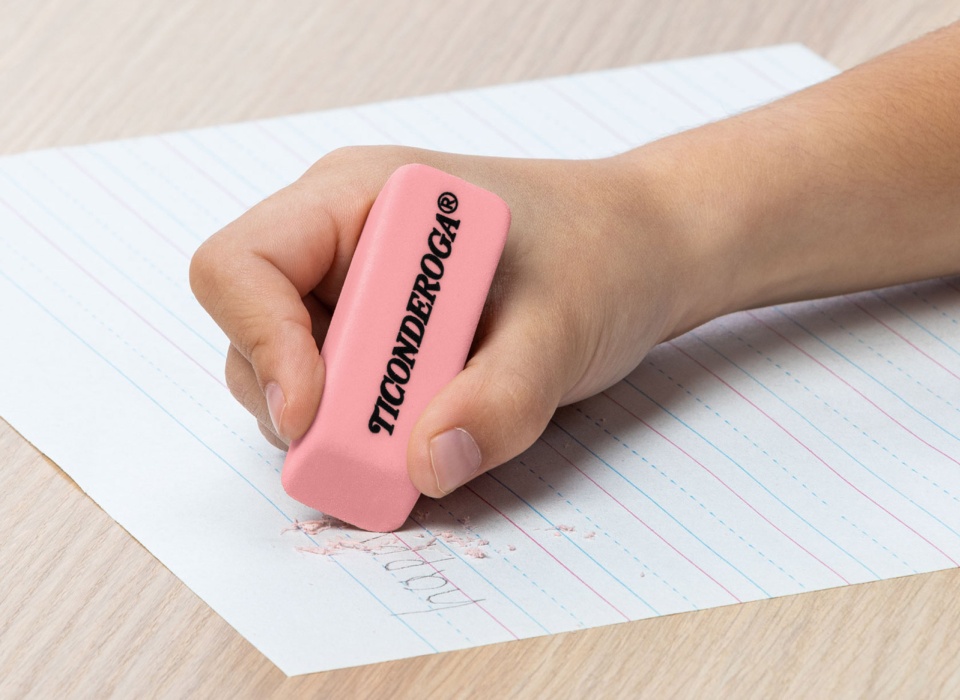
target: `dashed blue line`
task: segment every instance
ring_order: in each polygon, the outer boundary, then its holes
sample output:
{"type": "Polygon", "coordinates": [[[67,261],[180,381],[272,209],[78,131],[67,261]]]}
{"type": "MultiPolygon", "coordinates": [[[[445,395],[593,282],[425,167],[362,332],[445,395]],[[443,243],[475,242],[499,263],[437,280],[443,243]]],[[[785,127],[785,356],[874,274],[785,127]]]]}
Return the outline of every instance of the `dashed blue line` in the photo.
{"type": "Polygon", "coordinates": [[[950,437],[960,443],[960,438],[911,404],[889,387],[822,338],[785,313],[778,307],[773,307],[773,310],[809,335],[811,337],[826,347],[873,382],[888,392],[912,411],[950,437]]]}
{"type": "Polygon", "coordinates": [[[761,481],[717,445],[677,415],[658,402],[627,379],[624,379],[625,383],[678,422],[705,442],[739,469],[743,473],[791,513],[824,539],[871,574],[877,579],[882,578],[856,557],[806,519],[773,492],[761,481]]]}
{"type": "Polygon", "coordinates": [[[884,302],[925,333],[945,347],[954,354],[960,356],[960,352],[946,341],[931,331],[919,322],[911,315],[904,311],[882,296],[877,292],[873,292],[874,296],[884,302]]]}
{"type": "Polygon", "coordinates": [[[81,236],[45,204],[14,180],[4,171],[0,171],[5,178],[33,201],[35,205],[46,213],[48,217],[58,223],[61,228],[69,233],[83,245],[130,284],[139,290],[188,331],[212,349],[222,358],[226,357],[225,353],[177,315],[124,271],[81,236]]]}
{"type": "MultiPolygon", "coordinates": [[[[910,503],[958,537],[960,536],[957,532],[938,517],[914,501],[863,463],[845,448],[823,431],[799,411],[748,372],[696,334],[694,335],[697,339],[752,380],[795,414],[814,430],[841,451],[862,468],[905,500],[910,503]]],[[[879,508],[879,504],[874,504],[879,508]]]]}
{"type": "MultiPolygon", "coordinates": [[[[565,533],[561,531],[566,540],[569,542],[627,591],[653,612],[658,617],[661,614],[656,609],[633,589],[625,583],[585,550],[565,533]]],[[[487,476],[523,503],[553,529],[557,526],[545,516],[536,508],[530,503],[499,479],[491,472],[485,472],[487,476]]]]}

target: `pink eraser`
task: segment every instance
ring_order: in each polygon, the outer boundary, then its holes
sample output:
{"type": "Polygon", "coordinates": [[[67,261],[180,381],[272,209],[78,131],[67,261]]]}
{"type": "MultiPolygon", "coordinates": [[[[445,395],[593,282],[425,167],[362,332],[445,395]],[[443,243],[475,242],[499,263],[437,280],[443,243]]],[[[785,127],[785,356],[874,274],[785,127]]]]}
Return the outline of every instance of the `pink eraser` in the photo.
{"type": "Polygon", "coordinates": [[[463,369],[510,225],[509,207],[497,195],[441,171],[418,164],[401,167],[392,174],[372,206],[361,235],[321,351],[326,367],[325,384],[317,415],[305,436],[291,444],[281,475],[286,493],[304,504],[366,530],[386,532],[402,526],[420,494],[409,480],[406,463],[407,447],[412,428],[431,399],[463,369]]]}

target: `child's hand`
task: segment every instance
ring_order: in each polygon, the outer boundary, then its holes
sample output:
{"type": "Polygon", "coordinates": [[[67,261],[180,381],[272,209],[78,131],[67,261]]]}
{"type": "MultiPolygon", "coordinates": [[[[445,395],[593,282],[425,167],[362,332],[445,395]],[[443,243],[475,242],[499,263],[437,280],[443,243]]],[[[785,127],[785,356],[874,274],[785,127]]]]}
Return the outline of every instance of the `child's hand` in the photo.
{"type": "Polygon", "coordinates": [[[835,78],[757,110],[658,141],[614,158],[592,161],[542,161],[469,157],[390,147],[342,149],[322,159],[299,181],[268,199],[207,241],[195,255],[190,276],[196,295],[231,339],[226,375],[233,394],[258,418],[265,433],[279,444],[301,436],[312,422],[322,393],[324,370],[318,351],[369,208],[389,175],[402,164],[421,161],[500,194],[512,209],[513,224],[467,366],[429,405],[412,432],[407,463],[414,486],[436,497],[523,451],[539,436],[557,406],[592,395],[627,375],[654,344],[723,312],[955,273],[960,269],[960,197],[960,131],[956,127],[960,104],[960,22],[835,78]]]}
{"type": "Polygon", "coordinates": [[[959,22],[835,78],[757,110],[658,141],[615,158],[593,161],[541,161],[469,157],[390,147],[344,149],[326,156],[296,183],[269,198],[207,241],[194,256],[190,278],[196,295],[232,340],[225,371],[233,394],[257,417],[265,434],[278,445],[301,436],[313,421],[323,388],[324,368],[318,351],[369,208],[389,175],[402,164],[421,161],[500,194],[512,209],[512,227],[468,365],[430,404],[415,427],[407,450],[412,483],[425,494],[439,496],[523,451],[539,436],[557,406],[592,395],[627,375],[654,344],[724,312],[759,305],[868,288],[960,272],[960,165],[960,90],[960,26],[959,22]]]}
{"type": "Polygon", "coordinates": [[[393,147],[344,148],[321,159],[297,182],[272,196],[205,242],[193,258],[190,281],[198,298],[231,339],[225,374],[232,393],[258,420],[265,435],[279,446],[303,435],[315,416],[324,385],[324,367],[319,351],[368,210],[388,176],[400,165],[416,161],[450,172],[500,195],[512,209],[512,226],[467,366],[429,405],[414,428],[408,448],[408,469],[413,484],[426,495],[440,496],[520,453],[538,438],[557,407],[601,391],[630,372],[653,345],[696,321],[686,294],[698,258],[692,246],[668,220],[669,211],[641,174],[623,159],[591,161],[543,161],[470,157],[393,147]]]}

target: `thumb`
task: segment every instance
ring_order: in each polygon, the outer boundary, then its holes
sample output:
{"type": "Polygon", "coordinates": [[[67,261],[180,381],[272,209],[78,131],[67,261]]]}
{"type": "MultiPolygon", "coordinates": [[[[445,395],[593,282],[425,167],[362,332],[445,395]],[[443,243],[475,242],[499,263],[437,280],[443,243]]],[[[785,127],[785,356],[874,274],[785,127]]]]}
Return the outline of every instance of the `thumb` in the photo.
{"type": "Polygon", "coordinates": [[[527,449],[542,434],[554,412],[564,391],[564,368],[544,345],[535,325],[521,324],[518,319],[513,328],[500,327],[486,337],[463,371],[432,400],[413,429],[408,449],[408,471],[412,482],[422,493],[434,497],[441,497],[486,471],[496,467],[527,449]]]}

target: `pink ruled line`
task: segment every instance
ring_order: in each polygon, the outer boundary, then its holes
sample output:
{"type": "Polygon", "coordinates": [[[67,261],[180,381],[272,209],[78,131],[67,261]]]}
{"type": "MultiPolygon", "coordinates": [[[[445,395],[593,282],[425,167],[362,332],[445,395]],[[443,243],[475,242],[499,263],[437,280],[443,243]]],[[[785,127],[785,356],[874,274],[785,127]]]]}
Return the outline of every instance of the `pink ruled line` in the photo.
{"type": "Polygon", "coordinates": [[[110,189],[98,178],[81,164],[64,149],[61,149],[56,152],[75,167],[74,168],[95,184],[113,199],[126,209],[135,215],[143,224],[174,249],[186,258],[190,258],[190,253],[184,250],[149,221],[136,209],[110,189]]]}
{"type": "Polygon", "coordinates": [[[225,383],[206,368],[195,358],[183,349],[156,327],[135,309],[101,281],[58,245],[39,228],[4,200],[0,198],[0,203],[30,228],[41,238],[84,274],[93,281],[172,346],[220,385],[227,388],[225,383]]]}
{"type": "Polygon", "coordinates": [[[955,378],[960,380],[960,376],[931,356],[900,333],[892,328],[885,322],[856,301],[850,300],[852,304],[876,321],[885,328],[909,345],[915,350],[934,363],[955,378]]]}
{"type": "Polygon", "coordinates": [[[720,588],[738,603],[743,601],[708,573],[669,541],[649,525],[633,511],[602,486],[565,455],[541,437],[541,442],[546,445],[581,474],[597,488],[605,494],[651,533],[659,539],[668,547],[720,588]]]}
{"type": "Polygon", "coordinates": [[[603,396],[614,403],[634,418],[674,447],[709,474],[739,500],[788,540],[836,576],[846,584],[851,583],[846,578],[798,542],[764,515],[723,480],[701,462],[668,437],[655,428],[631,410],[605,392],[603,396]]]}
{"type": "MultiPolygon", "coordinates": [[[[414,553],[440,576],[447,581],[468,600],[474,600],[472,596],[467,595],[451,578],[443,575],[434,563],[425,558],[417,548],[412,546],[400,537],[401,536],[394,531],[393,536],[410,551],[414,553]]],[[[474,604],[503,629],[515,640],[520,639],[517,635],[478,601],[474,601],[474,604]]]]}
{"type": "Polygon", "coordinates": [[[959,466],[960,462],[954,457],[931,444],[915,433],[886,411],[842,377],[797,344],[751,312],[746,312],[755,320],[787,342],[836,378],[894,423],[917,440],[959,466]]]}
{"type": "Polygon", "coordinates": [[[491,508],[512,525],[521,533],[542,550],[552,559],[572,576],[601,600],[605,603],[625,620],[630,621],[629,617],[575,573],[558,558],[547,549],[531,535],[508,516],[478,493],[468,484],[462,488],[464,488],[472,493],[481,501],[491,508]]]}
{"type": "MultiPolygon", "coordinates": [[[[896,515],[873,499],[846,478],[802,441],[769,414],[709,368],[671,341],[672,346],[710,374],[764,416],[830,471],[865,499],[884,512],[942,555],[955,566],[960,566],[956,561],[940,548],[896,515]]],[[[796,347],[800,348],[780,334],[776,333],[796,347]]],[[[765,326],[770,327],[760,319],[756,319],[765,326]]],[[[756,318],[752,312],[747,312],[751,317],[756,318]]],[[[831,371],[831,373],[839,379],[837,375],[831,371]]]]}

